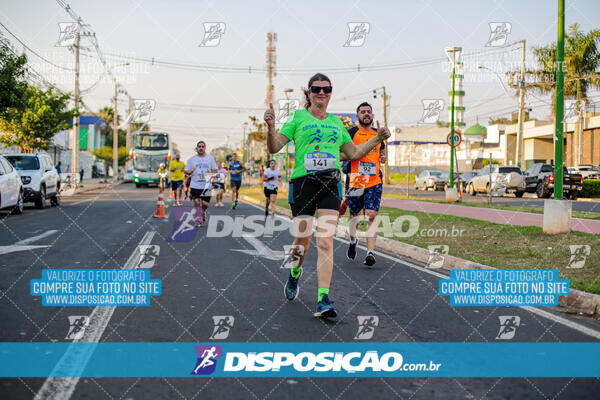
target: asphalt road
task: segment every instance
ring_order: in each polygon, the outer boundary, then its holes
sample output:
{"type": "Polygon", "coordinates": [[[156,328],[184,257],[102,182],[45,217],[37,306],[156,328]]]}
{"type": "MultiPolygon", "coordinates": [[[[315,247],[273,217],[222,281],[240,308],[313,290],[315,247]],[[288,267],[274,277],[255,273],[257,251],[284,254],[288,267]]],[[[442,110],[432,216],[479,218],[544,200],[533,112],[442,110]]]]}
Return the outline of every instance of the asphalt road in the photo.
{"type": "MultiPolygon", "coordinates": [[[[507,194],[501,197],[491,197],[492,204],[539,208],[543,209],[544,205],[544,199],[538,199],[534,193],[525,193],[522,198],[517,198],[512,194],[507,194]]],[[[572,201],[572,211],[582,211],[600,213],[600,202],[598,198],[593,201],[572,201]]],[[[415,190],[412,185],[409,189],[409,196],[414,197],[433,198],[441,201],[445,200],[445,191],[423,190],[415,190]]],[[[487,203],[488,199],[486,195],[478,193],[476,196],[472,196],[465,192],[462,199],[462,203],[487,203]]],[[[406,195],[406,185],[395,185],[393,186],[386,186],[384,190],[384,194],[395,194],[406,195]]]]}
{"type": "MultiPolygon", "coordinates": [[[[339,313],[338,319],[330,321],[315,320],[312,315],[316,302],[316,250],[311,247],[306,260],[299,299],[289,303],[283,296],[283,284],[289,271],[281,267],[282,261],[273,255],[292,242],[288,230],[254,240],[241,237],[207,238],[207,227],[200,228],[192,242],[167,242],[173,226],[173,215],[167,220],[152,219],[156,205],[156,189],[136,189],[130,183],[67,198],[61,207],[42,210],[27,209],[20,217],[0,213],[0,309],[0,341],[35,342],[64,341],[69,329],[68,316],[90,315],[93,307],[43,307],[38,297],[30,296],[29,281],[40,277],[42,268],[122,268],[143,238],[151,237],[151,245],[160,245],[160,251],[151,270],[152,278],[162,279],[163,294],[153,298],[150,307],[117,307],[101,333],[102,342],[295,342],[355,342],[358,329],[357,316],[378,316],[379,322],[370,340],[380,342],[494,342],[499,330],[499,316],[520,316],[521,323],[513,340],[521,342],[582,342],[599,340],[577,327],[586,327],[600,334],[600,322],[563,313],[546,307],[549,316],[560,316],[560,322],[520,307],[450,307],[447,298],[437,294],[439,276],[421,267],[417,262],[379,255],[375,268],[365,268],[360,261],[351,262],[345,258],[346,242],[335,240],[335,266],[331,294],[339,313]],[[226,340],[210,339],[214,325],[212,316],[233,316],[235,321],[226,340]],[[43,246],[33,249],[22,248],[30,245],[43,246]]],[[[76,384],[70,398],[77,399],[255,398],[292,399],[340,398],[463,399],[596,399],[600,388],[600,379],[540,379],[518,378],[403,379],[353,378],[319,379],[315,378],[240,379],[82,378],[76,384]]],[[[46,379],[0,379],[0,399],[30,399],[40,390],[46,379]]],[[[211,209],[211,215],[249,216],[262,214],[262,210],[247,204],[241,204],[235,211],[228,207],[211,209]]],[[[365,257],[362,248],[357,258],[365,257]]]]}

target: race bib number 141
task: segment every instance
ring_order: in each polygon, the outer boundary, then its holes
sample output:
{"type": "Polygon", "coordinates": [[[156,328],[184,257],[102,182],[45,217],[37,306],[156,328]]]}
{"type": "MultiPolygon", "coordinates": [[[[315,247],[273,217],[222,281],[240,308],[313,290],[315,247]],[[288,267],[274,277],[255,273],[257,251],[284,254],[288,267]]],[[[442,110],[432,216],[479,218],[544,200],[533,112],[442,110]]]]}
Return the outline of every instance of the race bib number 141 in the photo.
{"type": "Polygon", "coordinates": [[[305,164],[305,172],[313,172],[326,170],[335,168],[336,160],[335,156],[329,153],[317,152],[312,153],[305,154],[304,166],[305,164]]]}

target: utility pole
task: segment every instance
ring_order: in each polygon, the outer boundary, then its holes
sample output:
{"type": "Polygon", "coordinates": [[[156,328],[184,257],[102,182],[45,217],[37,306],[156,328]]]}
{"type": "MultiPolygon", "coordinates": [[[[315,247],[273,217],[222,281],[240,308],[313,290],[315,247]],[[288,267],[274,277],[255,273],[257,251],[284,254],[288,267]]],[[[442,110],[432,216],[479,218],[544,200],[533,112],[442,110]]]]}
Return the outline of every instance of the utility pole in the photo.
{"type": "MultiPolygon", "coordinates": [[[[285,166],[285,174],[286,182],[288,182],[289,178],[289,172],[288,174],[289,168],[289,143],[286,143],[286,147],[285,166]]],[[[289,88],[285,89],[284,88],[285,97],[286,95],[287,105],[287,112],[286,116],[289,117],[290,113],[290,98],[291,94],[293,91],[293,89],[289,88]]]]}
{"type": "Polygon", "coordinates": [[[75,70],[74,109],[72,138],[71,142],[72,146],[71,174],[71,184],[76,181],[75,177],[79,175],[72,175],[78,173],[79,161],[79,124],[80,120],[79,115],[79,71],[80,67],[79,60],[80,34],[80,28],[81,24],[79,20],[77,22],[75,42],[74,46],[75,54],[75,70]]]}
{"type": "Polygon", "coordinates": [[[525,78],[525,68],[526,46],[526,41],[521,39],[522,46],[521,65],[519,85],[519,103],[518,126],[516,149],[516,162],[520,169],[522,167],[523,138],[524,112],[525,78]]]}
{"type": "MultiPolygon", "coordinates": [[[[385,160],[384,169],[385,183],[388,184],[390,183],[389,171],[388,148],[388,143],[386,139],[385,141],[385,150],[384,148],[385,160]]],[[[382,87],[383,91],[383,102],[384,106],[383,110],[384,116],[384,126],[386,127],[388,126],[387,117],[387,107],[388,97],[386,93],[386,89],[385,86],[382,87]]]]}
{"type": "MultiPolygon", "coordinates": [[[[373,97],[376,98],[378,90],[382,90],[383,104],[383,108],[384,126],[387,127],[387,107],[389,98],[387,95],[385,86],[381,87],[373,90],[373,97]]],[[[386,139],[385,144],[384,155],[385,153],[384,174],[384,178],[385,184],[390,184],[389,172],[388,149],[388,143],[386,139]]]]}
{"type": "Polygon", "coordinates": [[[128,155],[131,147],[131,135],[133,119],[133,102],[131,96],[128,96],[128,122],[127,126],[126,145],[126,151],[128,155]]]}
{"type": "Polygon", "coordinates": [[[248,125],[248,122],[244,122],[243,124],[242,122],[243,128],[243,132],[242,151],[242,159],[245,167],[247,161],[246,152],[246,129],[248,125]]]}
{"type": "Polygon", "coordinates": [[[115,81],[114,103],[113,122],[113,182],[117,183],[118,179],[118,118],[117,105],[118,89],[118,85],[115,81]]]}
{"type": "Polygon", "coordinates": [[[563,72],[564,64],[564,19],[565,15],[564,4],[564,0],[558,0],[558,29],[557,52],[557,72],[556,91],[555,126],[555,154],[554,177],[554,199],[563,200],[563,155],[564,103],[564,76],[563,72]]]}
{"type": "Polygon", "coordinates": [[[266,56],[267,66],[267,77],[268,81],[266,99],[266,107],[268,108],[270,103],[271,105],[274,100],[274,92],[273,79],[276,75],[275,71],[276,57],[276,48],[274,43],[277,41],[277,34],[274,32],[267,32],[267,42],[268,42],[266,50],[267,50],[266,56]]]}

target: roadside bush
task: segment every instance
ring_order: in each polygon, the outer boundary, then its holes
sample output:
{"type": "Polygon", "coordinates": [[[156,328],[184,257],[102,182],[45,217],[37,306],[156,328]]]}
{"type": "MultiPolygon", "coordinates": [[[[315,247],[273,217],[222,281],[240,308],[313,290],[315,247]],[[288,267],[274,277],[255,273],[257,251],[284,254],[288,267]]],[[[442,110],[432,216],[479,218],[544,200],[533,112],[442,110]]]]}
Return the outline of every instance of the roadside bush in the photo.
{"type": "Polygon", "coordinates": [[[584,179],[583,184],[582,190],[580,193],[580,197],[600,197],[600,179],[584,179]]]}

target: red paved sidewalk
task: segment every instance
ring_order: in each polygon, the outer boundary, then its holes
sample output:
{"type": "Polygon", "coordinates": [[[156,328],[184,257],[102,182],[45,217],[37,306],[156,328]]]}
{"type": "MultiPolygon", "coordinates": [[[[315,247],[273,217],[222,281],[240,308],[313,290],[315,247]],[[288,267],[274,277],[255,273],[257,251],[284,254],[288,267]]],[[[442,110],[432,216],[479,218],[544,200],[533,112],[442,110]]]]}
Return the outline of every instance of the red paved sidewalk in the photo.
{"type": "MultiPolygon", "coordinates": [[[[537,226],[542,227],[543,223],[543,214],[540,214],[475,207],[427,202],[410,200],[394,199],[389,199],[383,198],[382,202],[384,206],[392,207],[406,210],[426,212],[463,217],[472,218],[496,223],[525,226],[537,226]]],[[[596,234],[600,234],[600,220],[572,218],[572,230],[596,234]]]]}

